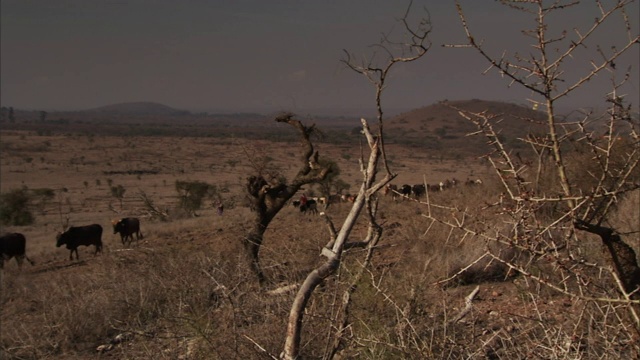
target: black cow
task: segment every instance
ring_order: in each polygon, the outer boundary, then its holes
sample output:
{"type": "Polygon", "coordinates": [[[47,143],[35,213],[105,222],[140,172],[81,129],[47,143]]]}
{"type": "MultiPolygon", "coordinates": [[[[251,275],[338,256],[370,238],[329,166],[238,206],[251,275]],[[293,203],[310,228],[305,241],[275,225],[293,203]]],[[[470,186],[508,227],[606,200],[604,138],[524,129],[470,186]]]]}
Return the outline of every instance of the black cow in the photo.
{"type": "Polygon", "coordinates": [[[409,197],[411,194],[411,190],[412,190],[410,185],[404,184],[406,185],[402,185],[402,186],[400,189],[400,193],[405,197],[409,197]]]}
{"type": "Polygon", "coordinates": [[[26,256],[26,239],[24,235],[20,233],[9,233],[0,237],[0,269],[2,269],[4,264],[4,260],[9,260],[14,256],[21,269],[23,260],[26,259],[33,265],[35,263],[26,256]]]}
{"type": "Polygon", "coordinates": [[[301,204],[299,208],[300,208],[301,213],[307,213],[308,210],[311,213],[316,214],[318,213],[316,200],[310,199],[308,200],[307,200],[305,204],[301,204]]]}
{"type": "Polygon", "coordinates": [[[135,234],[137,240],[143,239],[143,235],[140,230],[140,222],[138,218],[129,217],[113,220],[112,222],[114,234],[120,233],[122,244],[124,245],[128,238],[128,245],[130,245],[133,240],[133,234],[135,234]]]}
{"type": "Polygon", "coordinates": [[[94,255],[102,251],[102,242],[101,238],[103,230],[102,226],[98,224],[94,224],[90,225],[77,227],[71,227],[65,232],[57,236],[57,242],[56,246],[59,247],[66,244],[67,249],[71,249],[70,256],[70,260],[73,260],[73,253],[75,250],[76,256],[76,260],[79,260],[79,256],[77,248],[82,245],[85,246],[95,245],[96,249],[94,255]]]}
{"type": "Polygon", "coordinates": [[[417,184],[412,186],[412,192],[415,198],[417,199],[425,195],[426,193],[426,189],[424,184],[417,184]]]}

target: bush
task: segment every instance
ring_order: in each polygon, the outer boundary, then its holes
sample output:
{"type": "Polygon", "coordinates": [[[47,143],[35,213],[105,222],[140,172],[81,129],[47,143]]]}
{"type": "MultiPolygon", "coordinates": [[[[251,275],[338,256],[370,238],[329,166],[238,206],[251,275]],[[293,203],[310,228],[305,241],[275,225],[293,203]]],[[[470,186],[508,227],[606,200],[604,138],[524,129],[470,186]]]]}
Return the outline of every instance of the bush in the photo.
{"type": "Polygon", "coordinates": [[[24,188],[12,190],[7,193],[0,195],[0,222],[4,225],[23,226],[33,224],[34,220],[34,217],[29,208],[31,197],[26,186],[24,188]]]}
{"type": "Polygon", "coordinates": [[[213,197],[218,195],[217,186],[200,181],[182,181],[178,180],[175,184],[176,190],[179,194],[180,208],[193,216],[197,210],[201,209],[203,201],[206,199],[212,199],[213,197]]]}
{"type": "Polygon", "coordinates": [[[116,186],[111,186],[110,188],[111,196],[112,196],[119,200],[120,204],[120,208],[122,209],[123,205],[123,200],[126,190],[122,185],[118,185],[116,186]]]}

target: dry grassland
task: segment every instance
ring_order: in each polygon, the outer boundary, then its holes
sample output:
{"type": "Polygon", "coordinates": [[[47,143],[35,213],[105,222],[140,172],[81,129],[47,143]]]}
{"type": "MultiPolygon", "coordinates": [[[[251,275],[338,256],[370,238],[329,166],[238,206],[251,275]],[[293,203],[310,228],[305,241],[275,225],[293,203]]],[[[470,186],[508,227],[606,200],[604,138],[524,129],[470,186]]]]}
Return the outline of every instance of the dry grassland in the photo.
{"type": "MultiPolygon", "coordinates": [[[[293,292],[270,296],[271,290],[300,281],[320,261],[319,252],[329,240],[324,222],[318,217],[301,215],[294,207],[284,208],[266,233],[260,256],[269,284],[261,290],[246,265],[240,240],[250,225],[251,213],[242,200],[244,180],[251,172],[252,162],[268,161],[290,178],[296,171],[297,144],[236,139],[82,136],[78,135],[40,136],[30,133],[4,131],[1,135],[0,169],[2,193],[25,185],[30,189],[49,188],[55,190],[55,198],[37,211],[34,225],[2,229],[27,235],[27,252],[37,265],[24,265],[21,272],[14,261],[6,262],[2,276],[0,357],[10,359],[250,359],[269,358],[256,344],[276,355],[282,349],[293,292]],[[203,181],[220,187],[227,209],[222,217],[209,204],[194,218],[181,217],[174,211],[177,201],[175,186],[177,180],[203,181]],[[55,237],[66,217],[71,225],[100,224],[104,227],[104,253],[94,257],[92,248],[80,247],[80,261],[69,261],[67,249],[55,247],[55,237]],[[142,217],[143,240],[126,249],[111,231],[110,219],[124,215],[142,217]],[[147,220],[139,192],[145,192],[157,205],[175,215],[167,223],[147,220]],[[126,190],[122,205],[110,194],[110,185],[122,185],[126,190]]],[[[448,322],[464,305],[464,298],[474,286],[446,287],[433,285],[484,251],[484,242],[462,239],[461,234],[430,224],[420,215],[427,211],[424,205],[381,196],[379,218],[388,227],[368,275],[358,284],[351,311],[351,336],[339,353],[342,358],[487,358],[493,353],[527,358],[526,349],[516,350],[518,340],[527,346],[536,342],[565,341],[572,333],[544,333],[581,312],[588,304],[566,298],[517,278],[502,278],[509,281],[483,283],[474,310],[467,320],[454,324],[448,322]],[[411,319],[402,318],[402,310],[410,309],[411,319]],[[540,302],[529,297],[533,291],[540,296],[540,302]]],[[[499,188],[491,183],[488,168],[475,159],[444,160],[395,145],[388,149],[393,167],[400,173],[395,184],[434,183],[455,177],[461,180],[478,177],[487,180],[482,187],[461,187],[432,196],[433,201],[459,206],[480,214],[488,201],[496,201],[499,188]]],[[[356,248],[348,251],[340,271],[317,290],[308,307],[302,344],[305,358],[322,358],[329,346],[341,298],[356,273],[364,251],[356,248]]],[[[320,154],[335,160],[342,170],[341,178],[357,189],[359,145],[337,147],[321,142],[320,154]]],[[[612,359],[618,354],[629,354],[629,343],[615,345],[609,337],[590,343],[589,353],[612,359]]],[[[615,221],[637,228],[633,208],[638,205],[638,196],[623,207],[615,221]]],[[[326,213],[339,225],[347,214],[349,203],[331,205],[326,213]]],[[[477,220],[496,228],[505,225],[488,211],[477,220]]],[[[362,219],[351,234],[354,241],[365,238],[366,227],[362,219]]],[[[565,355],[579,355],[582,350],[568,347],[565,355]]],[[[640,255],[638,236],[632,245],[640,255]]],[[[554,349],[537,354],[561,354],[554,349]]],[[[593,245],[594,256],[599,257],[599,248],[593,245]]]]}
{"type": "MultiPolygon", "coordinates": [[[[31,189],[53,189],[57,196],[37,213],[36,224],[20,230],[29,234],[29,245],[38,252],[41,244],[46,251],[68,216],[71,227],[93,223],[108,227],[112,218],[131,215],[141,215],[142,202],[137,194],[144,192],[160,208],[174,208],[177,202],[176,181],[201,181],[216,185],[224,191],[223,199],[228,209],[242,202],[244,181],[255,164],[268,161],[271,167],[290,177],[296,173],[298,144],[292,143],[274,143],[263,140],[155,137],[132,137],[128,138],[74,135],[40,136],[26,132],[2,132],[1,137],[0,167],[1,175],[0,189],[3,193],[25,186],[31,189]],[[110,186],[122,185],[125,191],[122,208],[118,199],[111,195],[110,186]]],[[[469,177],[485,176],[479,161],[472,159],[461,161],[433,161],[429,156],[395,146],[390,149],[390,159],[399,173],[396,183],[421,183],[425,180],[434,183],[452,178],[465,179],[469,177]]],[[[318,148],[322,156],[336,160],[341,169],[341,178],[351,185],[356,192],[360,179],[358,159],[360,153],[357,144],[352,147],[320,144],[318,148]]],[[[202,216],[210,216],[214,210],[207,205],[202,216]]]]}

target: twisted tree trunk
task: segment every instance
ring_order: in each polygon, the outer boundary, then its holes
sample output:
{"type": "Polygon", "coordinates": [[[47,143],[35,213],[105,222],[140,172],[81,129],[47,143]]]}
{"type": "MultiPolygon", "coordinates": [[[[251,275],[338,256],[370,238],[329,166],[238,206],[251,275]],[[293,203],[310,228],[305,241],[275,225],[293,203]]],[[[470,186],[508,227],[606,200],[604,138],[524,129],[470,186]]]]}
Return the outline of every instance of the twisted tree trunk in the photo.
{"type": "Polygon", "coordinates": [[[323,180],[332,169],[329,165],[321,165],[318,161],[319,153],[314,148],[309,136],[315,131],[315,125],[308,127],[303,125],[300,121],[293,119],[293,114],[287,113],[276,117],[275,121],[286,123],[294,127],[300,133],[303,151],[301,167],[294,179],[289,183],[285,180],[278,178],[267,181],[258,168],[258,174],[247,177],[246,189],[250,203],[250,207],[255,215],[252,228],[242,241],[252,269],[261,285],[265,282],[265,276],[261,268],[259,260],[259,253],[263,240],[264,233],[273,219],[302,186],[323,180]]]}

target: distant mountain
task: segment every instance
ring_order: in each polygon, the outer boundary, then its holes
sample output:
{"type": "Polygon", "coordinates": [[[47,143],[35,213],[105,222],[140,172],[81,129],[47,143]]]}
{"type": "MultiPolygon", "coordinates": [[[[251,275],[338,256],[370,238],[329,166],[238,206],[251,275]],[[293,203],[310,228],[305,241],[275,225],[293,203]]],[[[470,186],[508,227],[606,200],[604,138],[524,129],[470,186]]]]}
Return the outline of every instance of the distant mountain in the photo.
{"type": "Polygon", "coordinates": [[[389,120],[385,125],[385,133],[392,142],[400,143],[428,149],[464,154],[477,153],[488,150],[487,139],[481,135],[467,136],[478,130],[472,122],[462,117],[459,113],[459,109],[478,113],[483,111],[497,116],[492,122],[496,131],[500,130],[499,134],[502,140],[514,147],[526,147],[516,139],[524,137],[529,133],[539,133],[544,131],[544,114],[528,107],[511,103],[473,99],[458,101],[442,101],[428,106],[403,113],[389,120]]]}
{"type": "MultiPolygon", "coordinates": [[[[288,139],[297,135],[283,125],[273,121],[275,116],[252,113],[213,114],[207,113],[191,113],[153,102],[131,102],[105,106],[85,111],[43,113],[35,111],[16,111],[14,124],[0,118],[3,129],[31,130],[41,132],[76,132],[113,135],[178,136],[248,137],[253,138],[288,139]]],[[[491,121],[500,138],[510,151],[518,151],[524,156],[531,147],[519,140],[530,133],[546,134],[545,115],[528,107],[511,103],[473,99],[458,101],[443,101],[403,113],[385,120],[384,133],[387,144],[399,144],[415,148],[417,152],[426,153],[433,157],[446,158],[484,155],[491,151],[487,138],[481,135],[467,135],[478,131],[477,127],[458,113],[459,109],[475,112],[486,112],[497,117],[491,121]]],[[[349,143],[359,134],[361,125],[356,117],[334,116],[301,118],[305,124],[315,123],[324,131],[328,141],[343,141],[349,143]]]]}
{"type": "Polygon", "coordinates": [[[85,112],[94,112],[124,115],[154,115],[158,116],[181,115],[188,115],[191,113],[184,110],[180,110],[161,104],[153,102],[129,102],[125,103],[114,104],[100,107],[88,110],[85,112]]]}

